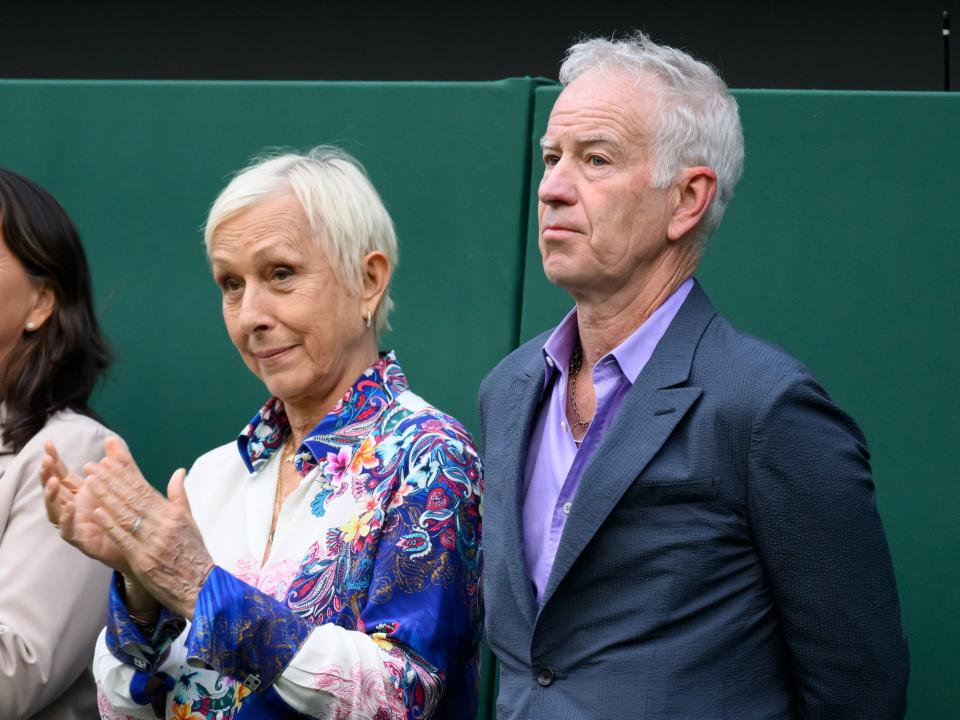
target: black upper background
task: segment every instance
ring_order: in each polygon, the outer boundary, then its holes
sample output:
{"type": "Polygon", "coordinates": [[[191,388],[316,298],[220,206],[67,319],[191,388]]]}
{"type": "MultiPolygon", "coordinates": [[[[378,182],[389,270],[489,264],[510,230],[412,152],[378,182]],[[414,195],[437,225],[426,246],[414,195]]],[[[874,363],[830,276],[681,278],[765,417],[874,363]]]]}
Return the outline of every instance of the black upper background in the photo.
{"type": "MultiPolygon", "coordinates": [[[[0,78],[369,80],[487,80],[528,75],[555,78],[564,48],[581,33],[610,35],[641,27],[659,41],[683,48],[716,66],[732,88],[942,90],[943,80],[942,10],[950,10],[960,37],[960,0],[847,3],[792,2],[763,4],[694,0],[655,3],[593,0],[577,3],[441,2],[276,2],[271,4],[195,2],[76,2],[72,4],[24,0],[0,3],[0,78]]],[[[951,60],[954,89],[960,85],[960,47],[954,47],[951,60]]]]}

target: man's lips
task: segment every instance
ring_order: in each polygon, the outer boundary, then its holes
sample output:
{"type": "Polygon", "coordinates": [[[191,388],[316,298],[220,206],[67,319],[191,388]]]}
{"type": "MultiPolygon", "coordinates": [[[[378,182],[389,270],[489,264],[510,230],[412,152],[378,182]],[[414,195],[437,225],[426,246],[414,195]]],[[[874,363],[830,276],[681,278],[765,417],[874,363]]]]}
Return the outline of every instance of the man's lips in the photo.
{"type": "Polygon", "coordinates": [[[544,226],[541,230],[541,236],[546,239],[565,237],[576,233],[577,231],[569,227],[558,224],[550,224],[544,226]]]}
{"type": "Polygon", "coordinates": [[[541,234],[554,233],[560,234],[561,233],[571,233],[580,232],[575,228],[573,228],[568,225],[564,225],[561,223],[552,222],[554,223],[548,223],[540,229],[541,234]]]}

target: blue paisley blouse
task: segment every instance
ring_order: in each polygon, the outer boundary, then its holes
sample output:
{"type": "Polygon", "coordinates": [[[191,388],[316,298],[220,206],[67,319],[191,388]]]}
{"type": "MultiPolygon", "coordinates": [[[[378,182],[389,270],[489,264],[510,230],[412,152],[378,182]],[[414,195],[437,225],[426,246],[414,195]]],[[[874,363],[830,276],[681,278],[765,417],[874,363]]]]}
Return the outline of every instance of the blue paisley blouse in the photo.
{"type": "Polygon", "coordinates": [[[282,507],[268,560],[262,563],[270,527],[281,452],[289,430],[281,401],[272,397],[233,443],[198,458],[188,476],[186,488],[195,518],[217,565],[200,590],[192,624],[164,610],[154,633],[145,638],[125,610],[115,577],[107,626],[101,635],[94,663],[103,718],[160,717],[188,720],[309,717],[338,719],[473,718],[475,711],[479,615],[481,465],[472,439],[462,425],[413,394],[392,352],[368,369],[297,449],[294,459],[301,482],[282,507]]]}

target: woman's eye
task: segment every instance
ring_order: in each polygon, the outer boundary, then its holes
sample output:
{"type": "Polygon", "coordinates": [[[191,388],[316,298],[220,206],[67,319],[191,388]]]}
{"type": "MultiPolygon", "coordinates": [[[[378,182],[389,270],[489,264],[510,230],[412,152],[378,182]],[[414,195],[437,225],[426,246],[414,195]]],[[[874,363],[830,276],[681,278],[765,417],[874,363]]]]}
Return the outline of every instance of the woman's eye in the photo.
{"type": "Polygon", "coordinates": [[[285,267],[276,268],[273,272],[273,279],[277,281],[284,281],[289,280],[293,275],[293,271],[290,269],[285,267]]]}
{"type": "Polygon", "coordinates": [[[544,155],[544,164],[549,167],[555,166],[559,161],[559,155],[544,155]]]}

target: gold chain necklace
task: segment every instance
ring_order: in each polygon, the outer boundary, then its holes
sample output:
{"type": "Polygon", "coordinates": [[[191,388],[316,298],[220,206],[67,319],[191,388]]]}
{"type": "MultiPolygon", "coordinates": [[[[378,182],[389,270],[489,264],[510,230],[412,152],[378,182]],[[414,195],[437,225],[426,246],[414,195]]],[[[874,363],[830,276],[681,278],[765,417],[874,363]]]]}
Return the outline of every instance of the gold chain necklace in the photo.
{"type": "MultiPolygon", "coordinates": [[[[283,464],[281,463],[278,468],[271,526],[268,536],[268,548],[272,545],[279,519],[279,511],[281,503],[282,489],[283,485],[282,476],[283,464]]],[[[281,460],[287,462],[293,462],[295,458],[295,450],[290,450],[293,435],[291,431],[280,450],[281,460]]]]}
{"type": "Polygon", "coordinates": [[[571,402],[576,418],[576,422],[574,427],[581,427],[587,430],[592,422],[592,420],[584,421],[577,403],[576,394],[576,385],[578,375],[582,367],[583,355],[582,346],[578,345],[571,354],[569,369],[571,396],[571,402]]]}
{"type": "Polygon", "coordinates": [[[284,456],[281,454],[285,462],[294,462],[296,457],[296,450],[291,441],[293,438],[292,430],[283,444],[283,451],[288,453],[284,456]]]}

